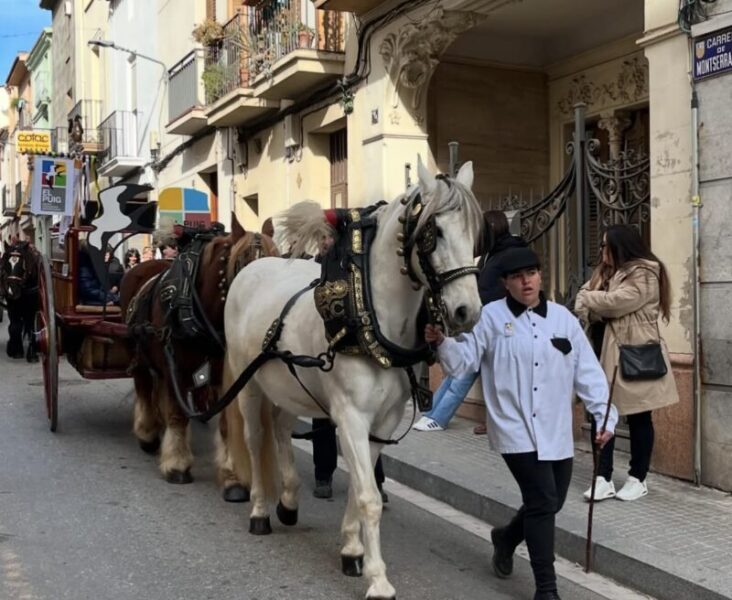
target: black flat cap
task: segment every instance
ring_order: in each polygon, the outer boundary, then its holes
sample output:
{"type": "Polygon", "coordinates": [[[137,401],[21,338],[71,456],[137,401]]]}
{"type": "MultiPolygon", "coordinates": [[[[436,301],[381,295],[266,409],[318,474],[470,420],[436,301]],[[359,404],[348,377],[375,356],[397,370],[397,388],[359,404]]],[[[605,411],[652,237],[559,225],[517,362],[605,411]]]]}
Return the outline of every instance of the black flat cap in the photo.
{"type": "Polygon", "coordinates": [[[498,266],[503,277],[522,270],[532,268],[540,268],[541,264],[538,256],[530,247],[519,247],[506,250],[502,255],[498,266]]]}

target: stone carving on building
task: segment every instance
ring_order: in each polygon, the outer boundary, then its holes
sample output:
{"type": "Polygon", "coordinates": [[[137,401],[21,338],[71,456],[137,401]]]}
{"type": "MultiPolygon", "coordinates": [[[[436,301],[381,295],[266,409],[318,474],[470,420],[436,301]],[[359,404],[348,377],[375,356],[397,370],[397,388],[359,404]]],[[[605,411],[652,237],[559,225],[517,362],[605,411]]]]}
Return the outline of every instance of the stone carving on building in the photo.
{"type": "Polygon", "coordinates": [[[615,105],[628,104],[648,99],[648,65],[645,59],[639,55],[622,62],[614,80],[599,83],[590,78],[585,74],[581,74],[573,78],[566,93],[558,101],[556,106],[560,113],[568,115],[572,114],[574,105],[580,102],[585,103],[591,111],[615,105]]]}
{"type": "Polygon", "coordinates": [[[439,57],[461,33],[475,26],[486,17],[475,13],[455,11],[446,11],[441,7],[431,12],[423,21],[405,23],[398,32],[387,35],[379,47],[379,52],[394,87],[393,91],[392,106],[397,109],[400,99],[419,123],[424,119],[422,105],[426,88],[435,69],[439,62],[439,57]]]}

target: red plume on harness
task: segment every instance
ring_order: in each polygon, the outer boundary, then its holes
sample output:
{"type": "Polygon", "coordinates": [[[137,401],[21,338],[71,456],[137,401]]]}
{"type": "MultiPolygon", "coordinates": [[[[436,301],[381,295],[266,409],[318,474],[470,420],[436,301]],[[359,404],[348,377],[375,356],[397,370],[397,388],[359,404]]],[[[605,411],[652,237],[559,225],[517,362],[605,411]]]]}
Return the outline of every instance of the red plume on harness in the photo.
{"type": "Polygon", "coordinates": [[[330,224],[333,229],[338,230],[340,225],[342,224],[342,216],[337,213],[340,212],[336,209],[329,209],[323,211],[325,220],[330,224]]]}

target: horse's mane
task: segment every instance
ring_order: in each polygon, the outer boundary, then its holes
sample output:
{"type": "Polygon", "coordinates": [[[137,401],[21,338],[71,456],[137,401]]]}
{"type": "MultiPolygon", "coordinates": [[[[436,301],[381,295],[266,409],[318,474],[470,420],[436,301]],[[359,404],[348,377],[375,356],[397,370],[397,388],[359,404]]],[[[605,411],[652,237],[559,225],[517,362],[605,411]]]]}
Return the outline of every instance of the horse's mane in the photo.
{"type": "MultiPolygon", "coordinates": [[[[443,192],[436,198],[434,193],[426,199],[422,196],[423,208],[413,234],[415,239],[421,231],[432,217],[446,212],[457,211],[461,213],[467,228],[471,233],[474,240],[478,241],[484,220],[481,208],[471,189],[456,179],[450,178],[448,184],[438,179],[436,183],[437,189],[443,192]]],[[[417,195],[415,191],[409,191],[407,197],[409,198],[407,205],[410,209],[417,195]]]]}
{"type": "MultiPolygon", "coordinates": [[[[404,208],[402,201],[406,196],[407,210],[410,210],[418,194],[422,193],[423,208],[413,234],[416,238],[432,217],[446,212],[459,211],[463,217],[466,225],[477,244],[483,224],[483,215],[479,204],[470,188],[456,179],[450,178],[449,184],[437,179],[435,191],[427,195],[420,187],[416,186],[390,203],[378,208],[374,213],[378,219],[387,219],[404,208]]],[[[323,237],[328,235],[335,236],[336,232],[324,218],[322,206],[315,201],[301,201],[278,215],[276,229],[284,247],[288,247],[293,258],[313,251],[313,247],[323,237]]]]}
{"type": "MultiPolygon", "coordinates": [[[[246,232],[231,248],[229,259],[227,266],[227,278],[230,283],[236,275],[237,263],[237,258],[241,255],[252,251],[256,234],[253,232],[246,232]]],[[[261,239],[262,256],[279,256],[278,250],[273,240],[268,236],[260,233],[261,239]]],[[[258,257],[252,255],[246,263],[247,264],[258,257]]]]}

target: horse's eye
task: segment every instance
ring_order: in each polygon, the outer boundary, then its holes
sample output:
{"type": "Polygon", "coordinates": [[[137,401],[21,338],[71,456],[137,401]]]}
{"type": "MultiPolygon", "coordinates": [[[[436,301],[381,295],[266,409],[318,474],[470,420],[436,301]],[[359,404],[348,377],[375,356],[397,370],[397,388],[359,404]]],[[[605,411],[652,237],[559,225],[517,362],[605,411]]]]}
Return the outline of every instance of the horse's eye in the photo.
{"type": "Polygon", "coordinates": [[[442,229],[440,227],[436,227],[436,234],[438,238],[442,238],[444,237],[442,229]]]}

